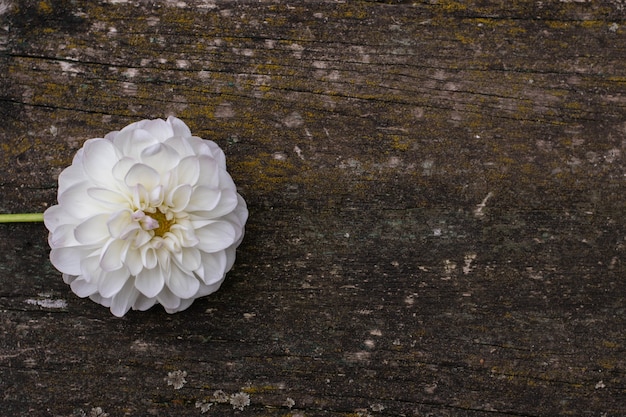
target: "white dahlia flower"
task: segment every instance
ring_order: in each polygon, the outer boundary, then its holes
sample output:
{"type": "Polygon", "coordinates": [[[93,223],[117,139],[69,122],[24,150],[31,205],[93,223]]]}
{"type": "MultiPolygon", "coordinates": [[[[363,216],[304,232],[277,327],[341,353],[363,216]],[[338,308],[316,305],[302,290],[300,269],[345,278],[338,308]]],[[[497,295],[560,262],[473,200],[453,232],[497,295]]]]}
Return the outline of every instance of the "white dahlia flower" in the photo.
{"type": "Polygon", "coordinates": [[[242,240],[248,213],[246,205],[226,169],[225,156],[216,143],[191,135],[189,128],[179,119],[171,117],[164,121],[160,119],[140,121],[108,134],[103,138],[88,139],[75,156],[72,163],[59,176],[58,203],[44,211],[44,222],[49,231],[50,257],[52,263],[63,275],[64,280],[79,297],[89,297],[94,301],[108,307],[115,316],[122,316],[131,309],[146,310],[158,302],[169,313],[181,311],[189,307],[195,299],[212,293],[218,289],[234,262],[236,248],[242,240]]]}

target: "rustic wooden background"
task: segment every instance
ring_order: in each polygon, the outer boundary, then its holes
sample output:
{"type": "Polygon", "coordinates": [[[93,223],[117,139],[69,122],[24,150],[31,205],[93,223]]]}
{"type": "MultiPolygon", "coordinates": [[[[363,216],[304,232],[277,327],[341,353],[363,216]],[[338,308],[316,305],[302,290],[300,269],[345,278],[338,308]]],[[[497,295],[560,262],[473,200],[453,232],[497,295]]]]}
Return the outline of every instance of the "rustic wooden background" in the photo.
{"type": "Polygon", "coordinates": [[[251,404],[242,411],[217,403],[205,415],[278,416],[580,416],[613,417],[626,415],[626,3],[622,1],[371,1],[99,0],[0,0],[0,212],[40,212],[55,201],[57,176],[84,141],[138,120],[176,115],[189,124],[195,134],[215,140],[226,152],[230,170],[251,210],[246,236],[236,264],[219,292],[172,316],[158,308],[117,319],[105,308],[73,295],[49,263],[45,228],[40,224],[0,225],[0,415],[7,416],[200,416],[196,401],[210,402],[214,391],[248,393],[251,404]],[[178,390],[167,384],[168,372],[187,371],[186,384],[178,390]]]}

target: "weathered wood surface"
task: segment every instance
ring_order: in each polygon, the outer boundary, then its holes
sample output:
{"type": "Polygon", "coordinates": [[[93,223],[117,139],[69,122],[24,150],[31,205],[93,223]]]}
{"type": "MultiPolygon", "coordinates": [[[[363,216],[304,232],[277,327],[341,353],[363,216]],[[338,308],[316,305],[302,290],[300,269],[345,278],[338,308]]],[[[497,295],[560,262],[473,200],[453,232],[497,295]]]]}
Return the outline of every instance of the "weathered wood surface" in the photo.
{"type": "Polygon", "coordinates": [[[319,2],[4,0],[0,2],[0,211],[40,211],[55,201],[57,176],[83,142],[140,119],[178,115],[199,135],[217,141],[226,151],[231,172],[252,212],[236,266],[219,292],[198,302],[182,314],[168,315],[158,308],[117,319],[105,308],[74,296],[49,263],[45,229],[40,224],[0,225],[0,358],[1,416],[67,416],[104,410],[111,416],[201,416],[194,402],[210,398],[215,390],[249,393],[252,403],[241,412],[217,403],[207,414],[254,416],[556,416],[626,416],[626,198],[626,32],[623,1],[513,1],[319,2]],[[188,383],[177,391],[166,384],[167,373],[186,370],[188,383]]]}

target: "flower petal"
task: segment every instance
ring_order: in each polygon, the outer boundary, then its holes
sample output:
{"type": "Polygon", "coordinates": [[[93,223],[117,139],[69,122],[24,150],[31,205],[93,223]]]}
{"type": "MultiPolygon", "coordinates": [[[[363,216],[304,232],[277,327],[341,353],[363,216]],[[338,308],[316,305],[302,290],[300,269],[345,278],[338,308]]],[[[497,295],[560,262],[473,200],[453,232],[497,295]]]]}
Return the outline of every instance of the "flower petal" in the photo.
{"type": "Polygon", "coordinates": [[[207,286],[218,281],[224,277],[226,264],[227,262],[225,251],[220,251],[213,253],[207,253],[205,252],[201,253],[201,270],[196,272],[207,286]]]}
{"type": "Polygon", "coordinates": [[[86,175],[83,169],[82,164],[82,158],[77,158],[80,153],[82,156],[82,147],[74,158],[75,162],[63,170],[59,175],[58,181],[59,183],[58,194],[61,194],[65,192],[65,190],[79,183],[86,182],[86,175]]]}
{"type": "Polygon", "coordinates": [[[180,160],[180,156],[176,150],[170,146],[161,143],[157,143],[142,150],[140,157],[143,163],[157,170],[162,173],[164,173],[174,168],[180,160]]]}
{"type": "Polygon", "coordinates": [[[237,207],[238,201],[238,195],[234,189],[222,189],[215,205],[210,209],[197,208],[197,206],[191,208],[187,208],[188,211],[200,217],[207,219],[216,219],[232,212],[237,207]],[[195,207],[195,211],[191,209],[195,207]]]}
{"type": "Polygon", "coordinates": [[[155,268],[158,264],[158,256],[157,252],[153,247],[148,245],[144,245],[141,249],[141,259],[143,267],[149,269],[155,268]]]}
{"type": "Polygon", "coordinates": [[[237,195],[238,203],[236,208],[233,212],[239,221],[238,226],[242,227],[242,233],[249,214],[245,200],[238,194],[237,195]]]}
{"type": "Polygon", "coordinates": [[[174,295],[170,289],[166,285],[157,297],[158,302],[166,309],[175,309],[179,307],[181,300],[178,296],[174,295]]]}
{"type": "Polygon", "coordinates": [[[140,227],[139,224],[132,219],[132,213],[130,209],[124,209],[117,212],[110,216],[106,224],[107,224],[108,230],[111,237],[118,239],[123,239],[123,237],[128,235],[130,231],[140,227]]]}
{"type": "Polygon", "coordinates": [[[227,169],[223,168],[218,171],[219,181],[219,188],[224,189],[229,189],[236,190],[236,186],[230,175],[226,170],[227,169]]]}
{"type": "Polygon", "coordinates": [[[226,158],[224,153],[222,149],[214,141],[208,140],[204,140],[204,141],[210,149],[213,157],[218,163],[220,167],[224,170],[226,170],[226,158]]]}
{"type": "Polygon", "coordinates": [[[187,207],[192,195],[193,190],[191,186],[187,184],[181,184],[168,194],[165,202],[170,208],[174,212],[179,212],[183,210],[187,207]]]}
{"type": "Polygon", "coordinates": [[[108,214],[101,214],[99,215],[93,216],[86,220],[76,227],[74,234],[77,241],[84,245],[88,245],[100,243],[104,243],[104,241],[110,237],[109,230],[107,226],[108,214]]]}
{"type": "Polygon", "coordinates": [[[152,207],[158,207],[162,205],[164,200],[164,187],[161,185],[157,185],[159,186],[154,187],[150,193],[149,194],[149,205],[152,207]]]}
{"type": "Polygon", "coordinates": [[[156,187],[159,183],[160,178],[158,172],[150,166],[144,164],[138,163],[131,167],[126,175],[125,180],[126,185],[130,187],[141,185],[148,191],[150,191],[156,187]]]}
{"type": "Polygon", "coordinates": [[[200,241],[197,247],[202,251],[210,253],[216,252],[225,249],[234,243],[236,235],[237,234],[234,228],[230,223],[222,221],[216,221],[195,231],[197,237],[200,241]]]}
{"type": "Polygon", "coordinates": [[[100,259],[100,265],[103,271],[113,271],[121,269],[123,266],[123,259],[128,248],[128,242],[120,239],[110,239],[103,247],[100,259]]]}
{"type": "Polygon", "coordinates": [[[191,247],[196,246],[199,242],[194,230],[189,227],[190,223],[184,220],[182,220],[171,227],[169,232],[171,233],[170,239],[166,239],[164,243],[169,250],[173,253],[178,253],[182,247],[191,247]]]}
{"type": "Polygon", "coordinates": [[[155,247],[158,261],[158,264],[165,272],[166,277],[169,273],[170,265],[171,264],[170,259],[171,255],[165,244],[163,244],[164,240],[159,238],[157,238],[157,243],[156,243],[155,247]],[[159,242],[158,239],[161,239],[159,242]]]}
{"type": "Polygon", "coordinates": [[[235,259],[236,255],[236,245],[234,245],[230,247],[223,251],[225,253],[226,257],[226,261],[225,272],[230,271],[230,270],[234,264],[235,259]]]}
{"type": "Polygon", "coordinates": [[[165,284],[165,278],[161,268],[157,267],[152,269],[144,269],[135,277],[135,287],[145,296],[149,298],[156,297],[162,290],[165,284]]]}
{"type": "Polygon", "coordinates": [[[141,250],[130,246],[127,252],[124,260],[124,264],[128,269],[131,275],[136,276],[142,271],[144,267],[142,261],[141,250]]]}
{"type": "Polygon", "coordinates": [[[215,208],[219,203],[221,196],[221,191],[218,189],[205,186],[197,186],[190,195],[190,198],[185,210],[189,212],[193,212],[197,211],[208,212],[215,208]]]}
{"type": "Polygon", "coordinates": [[[127,268],[121,268],[114,271],[103,271],[98,281],[98,290],[101,296],[108,298],[113,296],[120,292],[129,279],[130,278],[130,274],[127,268]]]}
{"type": "Polygon", "coordinates": [[[169,146],[177,150],[178,153],[182,156],[190,156],[197,157],[197,153],[195,152],[193,147],[190,143],[190,137],[184,137],[175,135],[163,142],[169,146]]]}
{"type": "Polygon", "coordinates": [[[141,129],[142,129],[150,133],[151,136],[162,142],[169,138],[173,136],[174,132],[172,125],[161,119],[155,119],[153,120],[146,120],[142,121],[141,129]]]}
{"type": "Polygon", "coordinates": [[[97,254],[81,259],[80,265],[81,271],[80,278],[87,282],[93,283],[97,282],[100,272],[99,262],[99,258],[98,254],[97,254]]]}
{"type": "Polygon", "coordinates": [[[142,247],[151,240],[152,240],[153,237],[149,232],[142,229],[137,229],[134,236],[132,238],[132,244],[135,248],[139,248],[142,247]]]}
{"type": "Polygon", "coordinates": [[[131,167],[137,163],[135,159],[128,157],[123,157],[116,163],[112,169],[112,176],[117,180],[123,183],[126,176],[131,167]]]}
{"type": "Polygon", "coordinates": [[[102,297],[99,293],[95,293],[90,295],[89,298],[93,301],[106,307],[110,307],[111,303],[111,298],[106,298],[102,297]]]}
{"type": "Polygon", "coordinates": [[[76,279],[71,282],[70,285],[71,290],[79,297],[83,298],[92,295],[98,291],[98,287],[96,284],[88,282],[82,279],[76,279]]]}
{"type": "Polygon", "coordinates": [[[79,246],[80,244],[76,239],[74,235],[75,225],[73,224],[65,224],[57,227],[49,234],[48,238],[48,242],[51,248],[57,248],[66,247],[79,246]]]}
{"type": "Polygon", "coordinates": [[[189,141],[198,155],[203,155],[208,156],[216,162],[220,168],[226,170],[226,164],[224,152],[222,151],[216,143],[210,140],[204,140],[196,137],[192,137],[189,141]]]}
{"type": "Polygon", "coordinates": [[[57,199],[59,204],[66,213],[66,215],[73,217],[75,219],[85,219],[94,215],[99,214],[106,210],[105,206],[99,202],[88,197],[88,193],[89,183],[85,182],[81,182],[74,185],[58,195],[57,199]]]}
{"type": "Polygon", "coordinates": [[[62,275],[63,280],[66,284],[70,284],[75,280],[79,277],[78,276],[66,274],[64,272],[62,275]]]}
{"type": "Polygon", "coordinates": [[[191,298],[193,299],[180,299],[179,301],[179,305],[175,308],[169,308],[165,306],[164,306],[167,313],[171,314],[182,311],[188,308],[194,302],[195,298],[191,298]]]}
{"type": "Polygon", "coordinates": [[[222,149],[214,142],[210,140],[204,140],[204,141],[210,149],[212,154],[213,158],[217,161],[220,168],[225,171],[226,169],[226,158],[224,153],[222,149]]]}
{"type": "Polygon", "coordinates": [[[110,308],[111,313],[118,317],[121,317],[127,313],[140,295],[138,291],[134,288],[134,284],[132,279],[127,281],[123,288],[111,299],[110,308]]]}
{"type": "Polygon", "coordinates": [[[97,184],[106,187],[111,185],[112,177],[112,169],[119,159],[118,153],[111,141],[104,139],[90,139],[83,144],[84,153],[82,161],[83,170],[91,180],[93,184],[97,184]]]}
{"type": "Polygon", "coordinates": [[[201,285],[201,286],[196,295],[196,298],[211,294],[212,293],[218,290],[222,283],[223,283],[223,279],[211,285],[201,285]]]}
{"type": "Polygon", "coordinates": [[[143,129],[127,130],[128,126],[121,130],[113,141],[116,147],[122,151],[122,154],[135,160],[139,160],[141,151],[147,147],[155,144],[159,142],[158,138],[153,137],[151,133],[143,129]]]}
{"type": "Polygon", "coordinates": [[[150,199],[150,195],[142,184],[138,184],[134,187],[132,187],[132,201],[134,207],[142,209],[146,209],[149,205],[150,199]]]}
{"type": "Polygon", "coordinates": [[[176,177],[179,184],[188,184],[192,186],[196,185],[199,177],[200,171],[200,164],[199,159],[195,156],[190,156],[182,159],[180,161],[176,168],[176,177]]]}
{"type": "Polygon", "coordinates": [[[95,187],[87,188],[87,194],[92,198],[98,201],[107,205],[116,206],[124,206],[129,205],[131,201],[129,196],[123,194],[119,192],[106,188],[95,187]]]}
{"type": "Polygon", "coordinates": [[[199,166],[200,170],[199,174],[198,185],[202,185],[215,188],[220,188],[219,179],[219,175],[220,167],[215,159],[207,155],[200,155],[198,158],[199,166]]]}
{"type": "Polygon", "coordinates": [[[156,298],[149,298],[142,294],[139,294],[133,305],[133,310],[145,311],[151,307],[156,304],[157,301],[156,298]]]}
{"type": "Polygon", "coordinates": [[[235,242],[240,242],[243,237],[244,233],[244,225],[247,218],[248,212],[246,206],[238,206],[234,211],[226,215],[221,217],[220,220],[226,221],[232,224],[235,229],[237,234],[235,238],[235,242]]]}
{"type": "Polygon", "coordinates": [[[175,258],[179,267],[187,273],[193,272],[200,268],[202,264],[201,253],[197,248],[193,247],[183,247],[179,252],[175,254],[175,258]]]}
{"type": "Polygon", "coordinates": [[[44,216],[44,223],[46,227],[49,231],[54,232],[57,227],[64,224],[73,223],[77,220],[72,216],[70,216],[64,208],[59,205],[53,205],[44,211],[43,218],[44,216]]]}
{"type": "Polygon", "coordinates": [[[169,116],[166,121],[171,127],[173,131],[173,136],[187,137],[191,136],[191,132],[188,126],[181,120],[173,116],[169,116]]]}
{"type": "Polygon", "coordinates": [[[113,142],[115,138],[119,132],[120,131],[110,131],[112,132],[108,132],[104,137],[104,139],[109,140],[113,142]]]}
{"type": "Polygon", "coordinates": [[[181,298],[190,298],[194,296],[200,285],[200,283],[196,277],[192,275],[184,273],[178,266],[172,265],[169,277],[167,279],[167,285],[173,294],[181,298]]]}
{"type": "Polygon", "coordinates": [[[156,298],[148,298],[141,294],[139,294],[132,308],[136,310],[144,311],[147,310],[153,306],[157,302],[156,298]]]}
{"type": "Polygon", "coordinates": [[[81,272],[80,262],[82,257],[88,254],[82,247],[62,247],[60,248],[52,248],[50,255],[50,260],[56,269],[63,273],[71,275],[79,275],[81,272]]]}
{"type": "Polygon", "coordinates": [[[229,213],[233,211],[237,207],[238,203],[238,195],[235,189],[223,189],[221,197],[218,206],[214,208],[211,212],[211,217],[220,217],[229,213]]]}

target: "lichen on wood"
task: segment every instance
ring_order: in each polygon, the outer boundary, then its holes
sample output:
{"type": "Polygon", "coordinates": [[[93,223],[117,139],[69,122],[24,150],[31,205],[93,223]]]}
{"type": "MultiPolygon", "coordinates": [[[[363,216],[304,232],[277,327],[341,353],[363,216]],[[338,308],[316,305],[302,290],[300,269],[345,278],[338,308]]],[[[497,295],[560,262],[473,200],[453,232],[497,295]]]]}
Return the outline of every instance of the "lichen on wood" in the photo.
{"type": "Polygon", "coordinates": [[[115,320],[106,309],[73,296],[49,263],[45,232],[40,225],[0,225],[0,305],[2,313],[3,412],[13,415],[74,415],[103,412],[113,415],[200,415],[196,404],[216,403],[209,412],[231,412],[232,405],[215,401],[214,392],[251,396],[241,415],[450,415],[481,416],[624,415],[624,235],[624,180],[626,71],[623,2],[530,2],[434,1],[282,2],[105,0],[13,1],[0,1],[0,212],[37,212],[54,203],[57,177],[83,142],[144,118],[179,116],[200,136],[216,141],[226,152],[229,170],[247,201],[251,215],[236,264],[218,293],[171,317],[158,308],[115,320]],[[167,385],[168,374],[187,372],[180,390],[167,385]]]}

